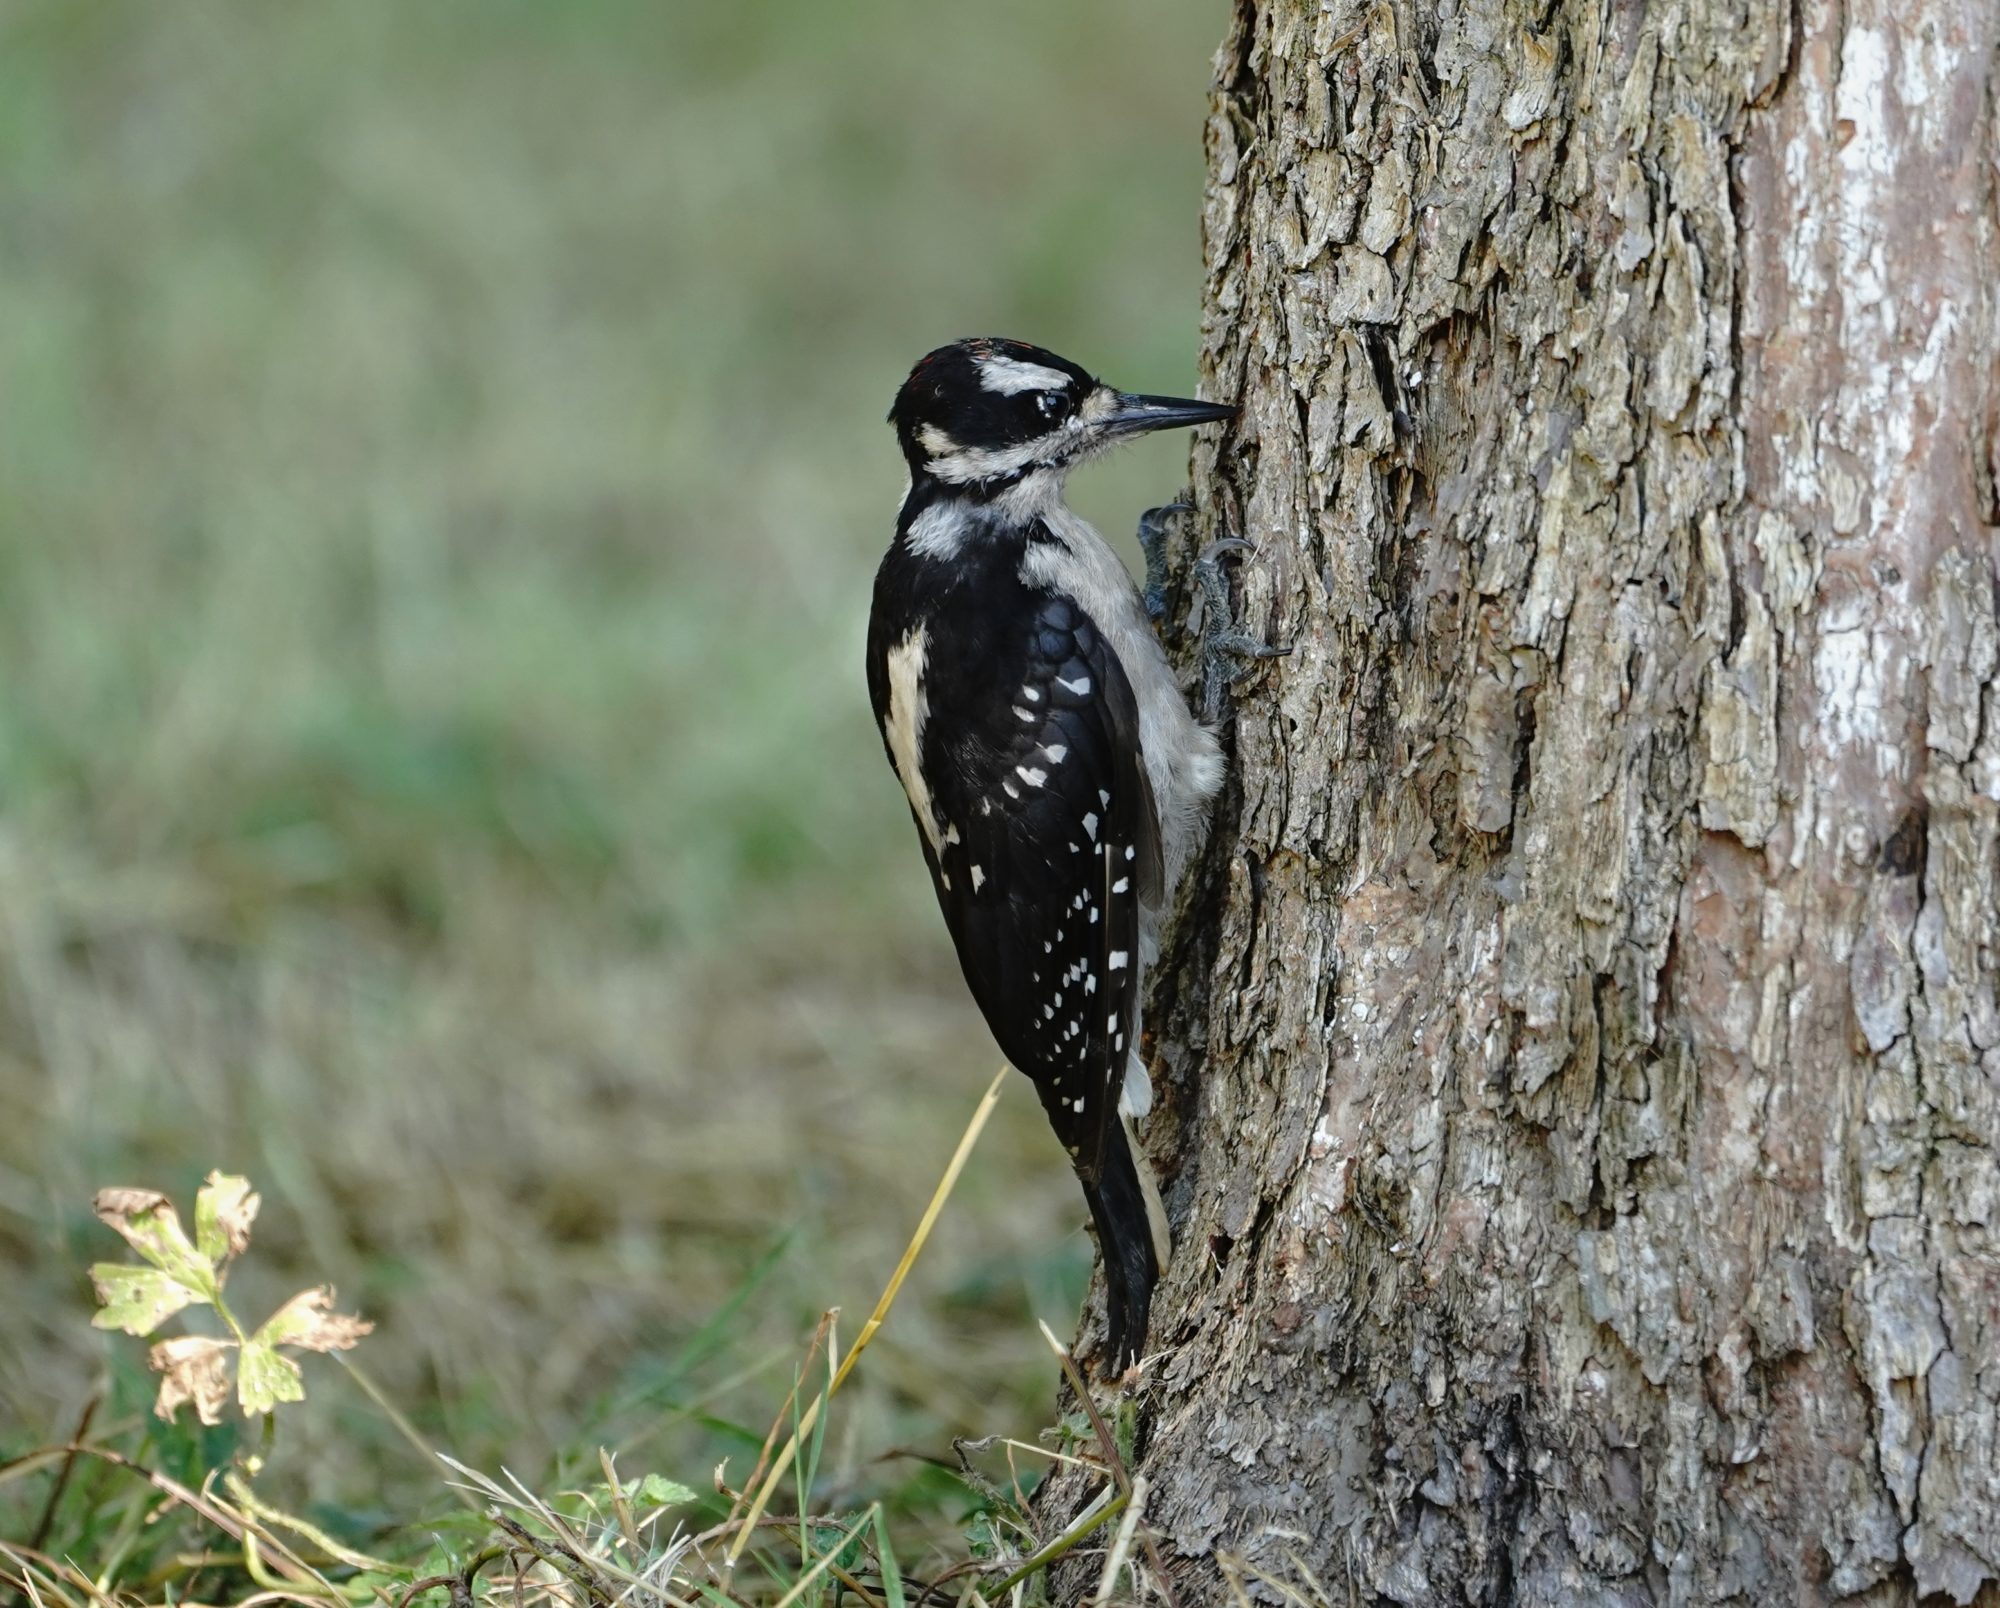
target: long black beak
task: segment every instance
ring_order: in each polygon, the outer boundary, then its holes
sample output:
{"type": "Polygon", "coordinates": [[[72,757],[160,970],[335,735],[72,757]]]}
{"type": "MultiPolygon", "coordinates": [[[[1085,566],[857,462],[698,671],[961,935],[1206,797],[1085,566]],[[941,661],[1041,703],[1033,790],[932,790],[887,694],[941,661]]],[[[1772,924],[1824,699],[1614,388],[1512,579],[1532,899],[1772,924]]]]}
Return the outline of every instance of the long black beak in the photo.
{"type": "Polygon", "coordinates": [[[1144,433],[1162,429],[1186,427],[1233,417],[1237,411],[1236,406],[1189,399],[1120,393],[1118,407],[1102,424],[1106,434],[1117,435],[1144,433]]]}

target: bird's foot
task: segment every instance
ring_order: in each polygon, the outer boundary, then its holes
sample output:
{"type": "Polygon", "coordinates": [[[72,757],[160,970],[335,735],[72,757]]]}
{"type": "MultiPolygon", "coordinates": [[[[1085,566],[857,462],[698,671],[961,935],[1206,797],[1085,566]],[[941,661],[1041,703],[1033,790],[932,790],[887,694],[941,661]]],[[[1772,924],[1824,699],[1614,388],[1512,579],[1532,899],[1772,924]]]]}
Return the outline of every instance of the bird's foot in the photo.
{"type": "Polygon", "coordinates": [[[1220,561],[1226,553],[1255,551],[1251,543],[1239,537],[1225,537],[1212,543],[1201,552],[1194,566],[1199,601],[1204,720],[1212,724],[1220,719],[1224,696],[1241,659],[1264,659],[1287,656],[1292,651],[1290,646],[1273,646],[1241,630],[1232,618],[1228,579],[1220,561]]]}
{"type": "Polygon", "coordinates": [[[1191,511],[1190,505],[1178,501],[1147,510],[1139,517],[1138,538],[1145,560],[1144,601],[1148,616],[1157,624],[1164,618],[1166,610],[1166,587],[1170,575],[1166,547],[1169,523],[1174,515],[1191,511]]]}

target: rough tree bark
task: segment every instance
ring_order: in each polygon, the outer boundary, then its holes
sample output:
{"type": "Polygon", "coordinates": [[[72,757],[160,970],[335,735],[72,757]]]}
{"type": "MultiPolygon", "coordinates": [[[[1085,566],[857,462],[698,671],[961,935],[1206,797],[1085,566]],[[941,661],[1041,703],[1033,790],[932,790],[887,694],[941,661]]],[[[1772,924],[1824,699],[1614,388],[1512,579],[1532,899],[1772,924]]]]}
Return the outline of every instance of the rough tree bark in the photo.
{"type": "Polygon", "coordinates": [[[2000,492],[2000,169],[1994,0],[1263,0],[1239,6],[1220,58],[1208,135],[1206,362],[1216,394],[1242,398],[1241,425],[1195,465],[1202,520],[1258,542],[1241,584],[1247,620],[1296,652],[1242,680],[1233,729],[1235,791],[1157,978],[1153,1153],[1168,1181],[1179,1252],[1154,1309],[1161,1361],[1140,1418],[1149,1514],[1184,1602],[1230,1601],[1224,1577],[1313,1575],[1335,1603],[2000,1603],[2000,492]]]}

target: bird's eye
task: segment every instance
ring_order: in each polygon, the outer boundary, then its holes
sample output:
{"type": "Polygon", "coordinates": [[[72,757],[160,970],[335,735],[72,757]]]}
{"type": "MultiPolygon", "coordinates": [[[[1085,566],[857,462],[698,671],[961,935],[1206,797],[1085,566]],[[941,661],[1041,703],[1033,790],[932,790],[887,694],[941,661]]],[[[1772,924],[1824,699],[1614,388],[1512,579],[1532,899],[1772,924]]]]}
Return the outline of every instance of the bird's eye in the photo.
{"type": "Polygon", "coordinates": [[[1052,420],[1060,416],[1068,407],[1068,399],[1065,393],[1058,391],[1042,391],[1036,396],[1036,406],[1044,419],[1052,420]]]}

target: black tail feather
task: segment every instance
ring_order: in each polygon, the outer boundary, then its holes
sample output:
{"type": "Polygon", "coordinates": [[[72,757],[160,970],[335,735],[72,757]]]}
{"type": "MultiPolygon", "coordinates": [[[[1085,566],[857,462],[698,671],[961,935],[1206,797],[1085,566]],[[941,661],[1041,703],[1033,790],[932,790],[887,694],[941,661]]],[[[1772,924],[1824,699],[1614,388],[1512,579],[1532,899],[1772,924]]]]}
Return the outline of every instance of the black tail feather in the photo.
{"type": "Polygon", "coordinates": [[[1105,1273],[1107,1320],[1106,1354],[1111,1376],[1120,1375],[1140,1358],[1146,1342],[1152,1293],[1159,1271],[1146,1196],[1123,1122],[1112,1120],[1102,1154],[1100,1176],[1094,1184],[1087,1180],[1082,1185],[1096,1226],[1105,1273]]]}

